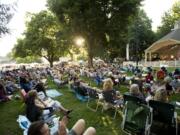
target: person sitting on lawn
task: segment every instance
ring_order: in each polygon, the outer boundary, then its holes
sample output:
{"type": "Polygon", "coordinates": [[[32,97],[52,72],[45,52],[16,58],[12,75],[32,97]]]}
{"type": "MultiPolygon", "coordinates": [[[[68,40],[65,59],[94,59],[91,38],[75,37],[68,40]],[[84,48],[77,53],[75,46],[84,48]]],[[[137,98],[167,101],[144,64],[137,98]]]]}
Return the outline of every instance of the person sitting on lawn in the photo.
{"type": "Polygon", "coordinates": [[[163,90],[156,91],[154,98],[154,100],[162,102],[168,102],[168,98],[167,91],[162,89],[163,90]]]}
{"type": "Polygon", "coordinates": [[[178,79],[177,75],[171,82],[170,84],[173,88],[174,91],[178,93],[179,91],[180,93],[180,79],[178,79]]]}
{"type": "Polygon", "coordinates": [[[65,114],[69,114],[71,111],[72,110],[68,110],[62,106],[60,102],[53,100],[49,98],[45,101],[41,100],[38,96],[38,94],[36,90],[32,90],[30,91],[29,91],[27,96],[26,103],[27,107],[26,105],[26,112],[27,118],[31,121],[37,121],[43,113],[45,113],[48,111],[44,111],[42,110],[47,110],[47,109],[51,112],[53,112],[53,110],[61,111],[65,114]]]}
{"type": "MultiPolygon", "coordinates": [[[[59,120],[59,126],[57,130],[57,135],[95,135],[96,133],[96,132],[95,128],[91,127],[89,127],[86,131],[85,128],[85,121],[82,119],[80,119],[77,121],[69,132],[67,132],[66,127],[68,123],[68,119],[65,115],[60,122],[59,120]]],[[[37,121],[37,122],[32,123],[29,128],[28,130],[28,134],[26,135],[50,135],[50,130],[48,126],[45,122],[41,121],[37,121]]]]}
{"type": "Polygon", "coordinates": [[[119,91],[115,91],[113,88],[113,83],[111,79],[109,78],[104,80],[103,88],[103,92],[102,92],[104,99],[107,103],[110,103],[114,105],[120,105],[120,107],[123,103],[122,96],[121,96],[119,91]]]}
{"type": "Polygon", "coordinates": [[[166,89],[166,85],[164,80],[165,76],[165,72],[161,70],[157,72],[156,77],[157,75],[156,80],[153,84],[151,88],[151,92],[154,93],[159,90],[164,89],[166,89]]]}
{"type": "Polygon", "coordinates": [[[31,84],[30,83],[24,75],[22,75],[21,77],[20,75],[19,81],[21,88],[25,90],[26,92],[27,94],[29,90],[30,91],[32,88],[31,89],[31,84]]]}
{"type": "Polygon", "coordinates": [[[170,76],[166,76],[164,80],[166,88],[167,93],[169,97],[172,93],[173,91],[173,88],[171,84],[172,80],[170,76]]]}
{"type": "Polygon", "coordinates": [[[3,84],[1,82],[0,84],[0,101],[6,101],[10,100],[10,98],[7,94],[3,84]]]}
{"type": "Polygon", "coordinates": [[[152,72],[148,72],[148,73],[145,78],[145,82],[147,83],[151,83],[151,80],[152,82],[154,78],[153,77],[151,73],[152,72]]]}
{"type": "Polygon", "coordinates": [[[64,85],[67,84],[68,84],[68,80],[62,80],[61,77],[59,77],[55,75],[53,80],[55,81],[53,82],[57,83],[55,84],[59,86],[59,87],[64,85]]]}
{"type": "Polygon", "coordinates": [[[34,89],[38,90],[36,91],[39,92],[43,92],[46,97],[47,97],[47,94],[44,86],[43,83],[39,82],[40,83],[37,83],[34,89]]]}
{"type": "Polygon", "coordinates": [[[143,99],[145,99],[145,98],[141,92],[140,92],[138,84],[133,84],[130,86],[130,90],[129,94],[136,97],[143,99]]]}

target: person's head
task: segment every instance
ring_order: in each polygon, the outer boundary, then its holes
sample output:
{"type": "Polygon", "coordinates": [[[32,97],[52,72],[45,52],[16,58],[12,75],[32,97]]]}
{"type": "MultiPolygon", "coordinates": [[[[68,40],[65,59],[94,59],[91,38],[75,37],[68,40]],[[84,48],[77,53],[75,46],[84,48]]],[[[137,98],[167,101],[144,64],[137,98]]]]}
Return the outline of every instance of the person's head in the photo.
{"type": "Polygon", "coordinates": [[[154,100],[160,101],[163,102],[167,102],[168,100],[167,94],[166,90],[163,89],[161,90],[156,91],[154,98],[154,100]]]}
{"type": "Polygon", "coordinates": [[[108,90],[112,90],[113,88],[113,83],[111,79],[109,78],[105,80],[103,85],[103,89],[104,91],[108,90]]]}
{"type": "Polygon", "coordinates": [[[166,83],[170,83],[172,80],[170,76],[168,76],[164,78],[164,82],[166,83]]]}
{"type": "Polygon", "coordinates": [[[176,68],[174,73],[176,74],[180,74],[180,69],[178,68],[176,68]]]}
{"type": "Polygon", "coordinates": [[[130,93],[133,95],[138,95],[140,93],[138,84],[132,84],[130,87],[130,93]]]}
{"type": "Polygon", "coordinates": [[[42,121],[36,121],[38,122],[33,122],[30,126],[28,130],[28,134],[26,135],[50,135],[50,130],[47,124],[42,121]]]}
{"type": "Polygon", "coordinates": [[[38,97],[37,91],[35,90],[30,90],[28,93],[28,97],[30,98],[34,98],[38,97]]]}
{"type": "Polygon", "coordinates": [[[161,66],[161,70],[165,72],[166,70],[167,69],[163,66],[162,68],[161,66]]]}

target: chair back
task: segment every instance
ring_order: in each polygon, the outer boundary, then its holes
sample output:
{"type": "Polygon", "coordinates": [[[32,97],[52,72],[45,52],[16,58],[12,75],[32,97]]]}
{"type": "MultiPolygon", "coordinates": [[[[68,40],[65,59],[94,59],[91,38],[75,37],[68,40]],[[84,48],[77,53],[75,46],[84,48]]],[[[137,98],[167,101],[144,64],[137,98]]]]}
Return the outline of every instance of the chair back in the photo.
{"type": "Polygon", "coordinates": [[[99,97],[98,92],[95,90],[91,88],[87,88],[87,93],[89,98],[96,99],[100,98],[99,97]]]}
{"type": "Polygon", "coordinates": [[[149,106],[145,105],[140,103],[141,102],[131,101],[127,101],[125,107],[126,108],[124,114],[125,112],[123,129],[124,130],[129,133],[136,134],[143,134],[145,132],[147,123],[149,122],[147,122],[149,119],[151,111],[149,106]]]}
{"type": "Polygon", "coordinates": [[[171,125],[173,121],[175,109],[175,106],[171,104],[167,103],[165,103],[158,101],[150,100],[149,102],[149,106],[153,108],[153,120],[154,120],[168,124],[170,124],[171,125]]]}
{"type": "Polygon", "coordinates": [[[115,104],[115,100],[116,92],[115,90],[110,90],[112,91],[104,91],[102,92],[104,99],[104,101],[111,104],[115,104]]]}
{"type": "Polygon", "coordinates": [[[127,93],[123,95],[124,103],[128,102],[126,101],[131,101],[143,104],[147,104],[145,100],[142,99],[131,95],[127,93]]]}

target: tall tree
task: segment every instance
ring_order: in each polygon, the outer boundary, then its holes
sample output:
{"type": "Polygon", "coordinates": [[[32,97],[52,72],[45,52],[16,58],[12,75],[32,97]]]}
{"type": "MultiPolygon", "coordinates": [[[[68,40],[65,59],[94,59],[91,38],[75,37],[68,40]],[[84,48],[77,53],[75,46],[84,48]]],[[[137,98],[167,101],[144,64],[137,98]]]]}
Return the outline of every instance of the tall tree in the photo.
{"type": "Polygon", "coordinates": [[[137,61],[143,58],[144,50],[150,46],[155,40],[155,35],[153,31],[152,32],[151,21],[147,16],[146,14],[143,10],[139,10],[139,11],[131,25],[129,27],[128,37],[130,46],[130,54],[133,58],[133,59],[137,61]]]}
{"type": "Polygon", "coordinates": [[[178,1],[178,3],[177,1],[169,11],[165,12],[162,18],[162,25],[158,27],[157,32],[157,39],[158,39],[164,36],[170,32],[171,32],[171,31],[174,27],[174,23],[175,25],[176,21],[180,21],[180,1],[178,1]]]}
{"type": "Polygon", "coordinates": [[[121,33],[124,33],[129,22],[129,17],[134,14],[137,10],[137,8],[140,4],[141,0],[105,0],[48,0],[48,5],[50,9],[51,10],[56,14],[61,22],[63,22],[64,26],[69,26],[71,32],[74,37],[79,35],[83,37],[85,39],[86,43],[86,47],[88,54],[88,60],[89,66],[93,66],[92,59],[94,56],[99,55],[106,53],[104,50],[107,47],[113,45],[113,43],[120,45],[118,38],[122,38],[121,33]],[[107,35],[109,38],[109,40],[106,39],[107,35]]]}
{"type": "Polygon", "coordinates": [[[40,13],[31,15],[31,19],[28,23],[27,21],[27,29],[24,34],[25,38],[23,39],[19,39],[17,43],[14,48],[14,55],[15,57],[20,56],[18,57],[31,56],[37,56],[46,58],[49,62],[51,67],[53,66],[53,63],[54,61],[59,59],[59,57],[65,55],[65,54],[68,50],[68,48],[67,41],[64,39],[63,32],[62,28],[60,24],[56,18],[51,12],[47,11],[41,11],[40,13]]]}

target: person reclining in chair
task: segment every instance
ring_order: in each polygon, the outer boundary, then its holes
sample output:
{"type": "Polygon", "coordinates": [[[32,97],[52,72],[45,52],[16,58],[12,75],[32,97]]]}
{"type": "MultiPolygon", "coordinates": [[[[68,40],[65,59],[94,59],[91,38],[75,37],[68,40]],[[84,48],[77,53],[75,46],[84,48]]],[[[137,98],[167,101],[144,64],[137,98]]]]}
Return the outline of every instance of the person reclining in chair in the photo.
{"type": "MultiPolygon", "coordinates": [[[[57,135],[95,135],[96,133],[96,132],[95,128],[91,127],[89,127],[85,132],[85,121],[82,119],[80,119],[77,121],[69,132],[67,132],[66,127],[67,129],[66,125],[67,127],[68,120],[67,116],[64,116],[60,122],[59,120],[59,126],[57,130],[57,135]]],[[[42,121],[39,121],[32,123],[29,128],[28,130],[28,134],[26,135],[50,135],[50,130],[47,124],[42,121]]]]}
{"type": "Polygon", "coordinates": [[[33,90],[29,91],[27,96],[26,103],[27,107],[26,105],[26,113],[27,117],[31,122],[39,120],[39,118],[43,115],[41,114],[46,114],[47,112],[48,109],[51,114],[54,110],[63,112],[64,114],[68,114],[72,111],[70,110],[69,110],[63,107],[60,102],[56,101],[51,99],[51,100],[44,101],[39,98],[36,90],[33,90]]]}

